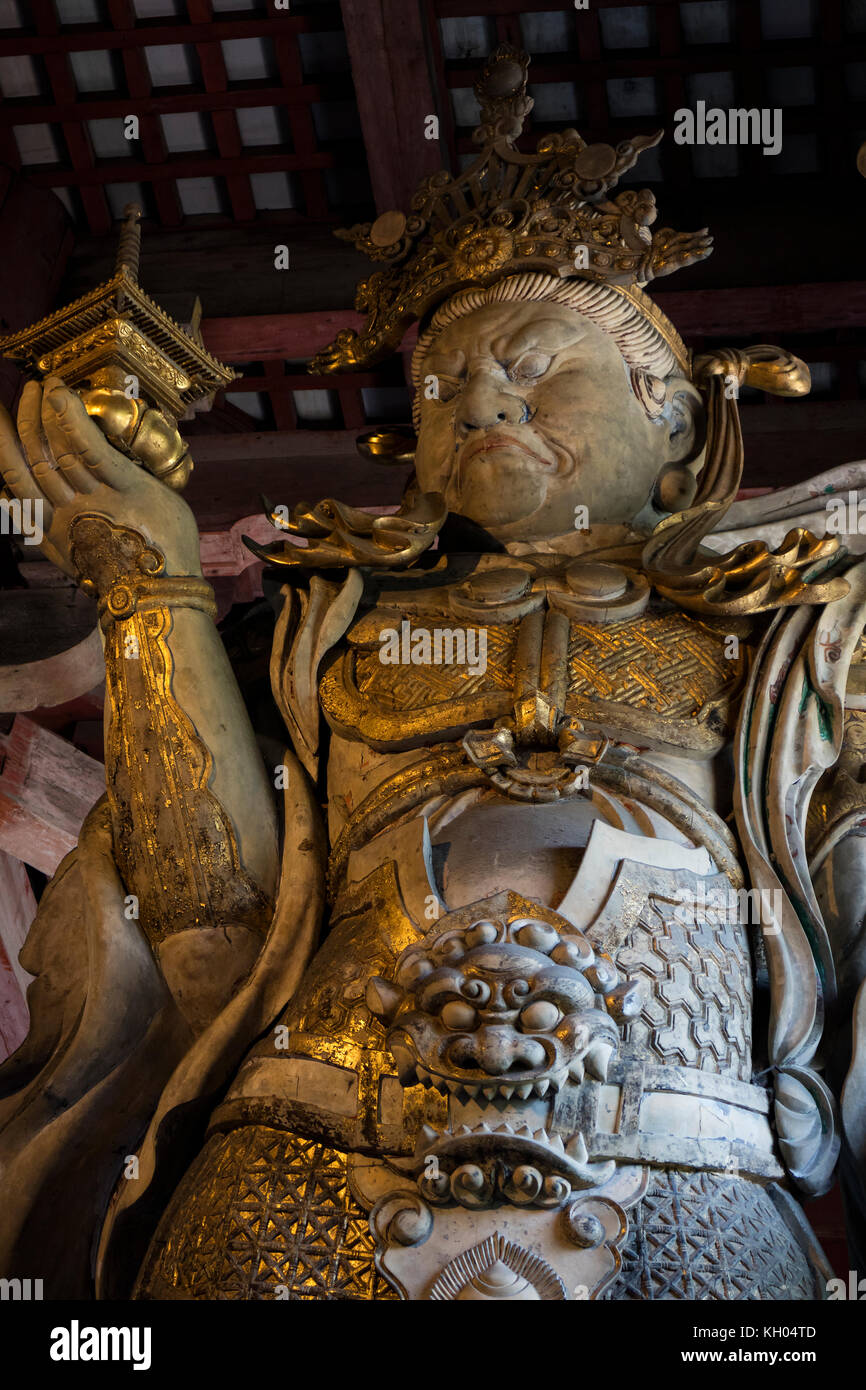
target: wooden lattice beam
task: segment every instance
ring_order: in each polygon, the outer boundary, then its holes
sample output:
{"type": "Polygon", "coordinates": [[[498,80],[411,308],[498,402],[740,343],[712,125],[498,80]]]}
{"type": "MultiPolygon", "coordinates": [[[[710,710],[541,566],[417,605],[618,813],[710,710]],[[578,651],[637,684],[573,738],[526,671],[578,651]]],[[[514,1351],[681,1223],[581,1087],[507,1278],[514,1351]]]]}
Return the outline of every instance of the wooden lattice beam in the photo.
{"type": "Polygon", "coordinates": [[[402,0],[342,0],[342,11],[369,171],[378,212],[407,207],[420,179],[443,165],[438,141],[425,139],[425,123],[427,116],[438,114],[428,69],[424,34],[417,6],[402,0]]]}

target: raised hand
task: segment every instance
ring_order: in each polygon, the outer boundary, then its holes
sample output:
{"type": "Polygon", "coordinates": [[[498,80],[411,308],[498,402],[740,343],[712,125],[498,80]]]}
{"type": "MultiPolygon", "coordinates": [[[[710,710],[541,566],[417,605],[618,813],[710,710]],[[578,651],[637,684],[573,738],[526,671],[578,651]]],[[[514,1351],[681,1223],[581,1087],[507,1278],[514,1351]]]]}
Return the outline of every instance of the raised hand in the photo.
{"type": "Polygon", "coordinates": [[[73,559],[70,533],[73,522],[84,513],[95,514],[136,532],[164,556],[166,575],[200,575],[198,531],[194,517],[186,503],[174,492],[110,444],[75,392],[66,387],[59,377],[47,377],[43,385],[30,381],[24,388],[19,405],[16,431],[8,412],[0,406],[0,470],[10,493],[17,499],[42,504],[43,554],[77,582],[82,578],[73,559]]]}

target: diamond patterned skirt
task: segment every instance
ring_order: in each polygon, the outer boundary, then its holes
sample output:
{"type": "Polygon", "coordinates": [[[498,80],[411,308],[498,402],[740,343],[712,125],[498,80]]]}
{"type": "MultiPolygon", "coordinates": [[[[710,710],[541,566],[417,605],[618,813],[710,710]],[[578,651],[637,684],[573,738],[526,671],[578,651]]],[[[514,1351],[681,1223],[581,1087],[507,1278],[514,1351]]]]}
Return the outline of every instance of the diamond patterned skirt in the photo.
{"type": "Polygon", "coordinates": [[[365,1214],[349,1191],[346,1154],[312,1141],[259,1125],[212,1136],[181,1182],[155,1236],[140,1275],[134,1297],[161,1300],[394,1300],[398,1296],[375,1270],[373,1241],[365,1214]]]}
{"type": "Polygon", "coordinates": [[[645,1198],[629,1212],[629,1228],[620,1276],[602,1297],[611,1300],[814,1300],[819,1297],[814,1271],[768,1194],[758,1183],[714,1173],[670,1169],[653,1171],[645,1198]]]}
{"type": "MultiPolygon", "coordinates": [[[[321,1143],[262,1126],[251,1126],[212,1136],[186,1174],[163,1217],[142,1268],[134,1297],[161,1300],[312,1300],[385,1301],[398,1297],[374,1267],[374,1245],[365,1214],[349,1188],[346,1155],[321,1143]]],[[[757,1183],[714,1173],[661,1170],[652,1173],[646,1197],[629,1212],[630,1224],[621,1273],[604,1297],[610,1299],[814,1300],[818,1295],[812,1268],[767,1193],[757,1183]]]]}

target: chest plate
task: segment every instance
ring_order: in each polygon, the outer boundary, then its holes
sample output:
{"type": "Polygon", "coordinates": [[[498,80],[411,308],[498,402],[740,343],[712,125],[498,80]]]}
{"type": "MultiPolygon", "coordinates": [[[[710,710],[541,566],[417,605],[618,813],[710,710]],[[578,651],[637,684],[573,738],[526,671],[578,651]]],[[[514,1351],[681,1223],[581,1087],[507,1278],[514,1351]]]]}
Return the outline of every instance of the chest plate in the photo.
{"type": "Polygon", "coordinates": [[[347,643],[321,679],[320,696],[327,719],[339,733],[385,751],[460,737],[468,728],[509,718],[525,742],[539,741],[565,716],[607,736],[644,747],[682,749],[704,757],[714,755],[727,741],[747,663],[745,645],[715,624],[660,603],[650,604],[642,614],[607,623],[572,617],[541,601],[531,611],[462,625],[443,596],[424,605],[415,600],[416,612],[380,605],[357,618],[347,633],[347,643]]]}

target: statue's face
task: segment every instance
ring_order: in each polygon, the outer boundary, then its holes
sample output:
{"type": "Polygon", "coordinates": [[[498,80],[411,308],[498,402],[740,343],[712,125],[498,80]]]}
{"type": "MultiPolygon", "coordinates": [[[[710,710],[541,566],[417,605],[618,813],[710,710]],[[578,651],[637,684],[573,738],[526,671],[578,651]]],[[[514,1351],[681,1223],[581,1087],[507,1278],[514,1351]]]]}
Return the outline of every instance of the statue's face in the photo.
{"type": "Polygon", "coordinates": [[[664,465],[684,458],[694,445],[694,390],[684,381],[668,384],[668,399],[661,417],[651,421],[632,389],[627,367],[614,340],[574,309],[546,302],[485,305],[447,326],[435,339],[421,369],[421,425],[415,466],[422,489],[443,492],[450,510],[469,517],[503,541],[563,536],[574,527],[577,506],[587,507],[589,525],[630,522],[642,510],[664,465]],[[439,399],[428,399],[431,376],[436,379],[439,399]]]}

